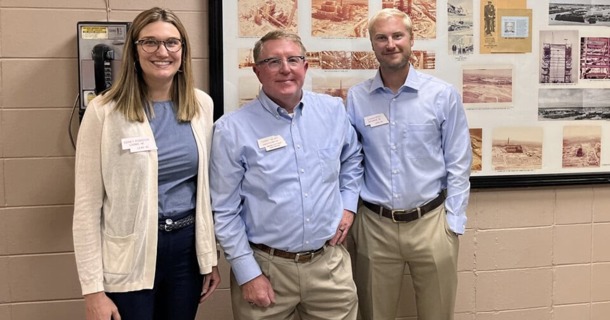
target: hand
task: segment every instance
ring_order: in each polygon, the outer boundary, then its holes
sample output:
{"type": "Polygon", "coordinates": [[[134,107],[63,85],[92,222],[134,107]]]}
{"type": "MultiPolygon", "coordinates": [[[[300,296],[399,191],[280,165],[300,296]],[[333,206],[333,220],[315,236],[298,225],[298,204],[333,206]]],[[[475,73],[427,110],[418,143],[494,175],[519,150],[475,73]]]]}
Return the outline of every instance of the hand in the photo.
{"type": "Polygon", "coordinates": [[[216,289],[220,283],[221,279],[219,271],[217,266],[214,266],[211,273],[205,275],[203,283],[202,291],[199,303],[202,303],[209,298],[216,289]]]}
{"type": "Polygon", "coordinates": [[[338,226],[335,236],[330,240],[329,245],[334,246],[337,244],[344,244],[349,230],[353,223],[354,219],[354,213],[348,210],[343,210],[343,216],[338,226]]]}
{"type": "Polygon", "coordinates": [[[247,282],[241,286],[242,295],[244,299],[252,305],[255,305],[261,307],[269,307],[270,305],[275,303],[275,294],[273,290],[270,282],[266,276],[262,274],[257,277],[247,282]]]}
{"type": "Polygon", "coordinates": [[[108,298],[104,292],[95,292],[97,293],[88,294],[84,296],[86,308],[86,320],[121,320],[121,317],[116,306],[109,297],[108,298]]]}

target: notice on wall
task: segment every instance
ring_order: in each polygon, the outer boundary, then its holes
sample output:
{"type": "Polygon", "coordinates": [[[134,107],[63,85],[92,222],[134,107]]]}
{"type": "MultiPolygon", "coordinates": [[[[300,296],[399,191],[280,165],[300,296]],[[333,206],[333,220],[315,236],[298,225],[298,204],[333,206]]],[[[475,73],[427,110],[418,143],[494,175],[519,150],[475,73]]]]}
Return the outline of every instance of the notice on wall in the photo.
{"type": "Polygon", "coordinates": [[[532,13],[531,9],[498,9],[497,13],[499,21],[500,32],[497,38],[497,45],[490,51],[493,53],[526,53],[532,51],[532,13]]]}

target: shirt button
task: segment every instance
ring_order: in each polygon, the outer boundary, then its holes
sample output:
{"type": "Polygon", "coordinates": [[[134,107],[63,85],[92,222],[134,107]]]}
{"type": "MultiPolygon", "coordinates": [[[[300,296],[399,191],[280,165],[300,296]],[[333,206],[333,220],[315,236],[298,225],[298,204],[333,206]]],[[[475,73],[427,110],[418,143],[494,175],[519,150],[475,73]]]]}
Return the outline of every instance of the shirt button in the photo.
{"type": "Polygon", "coordinates": [[[305,241],[306,244],[309,244],[309,241],[305,241]]]}
{"type": "Polygon", "coordinates": [[[307,217],[306,222],[309,222],[311,220],[308,218],[307,217]]]}
{"type": "Polygon", "coordinates": [[[297,149],[300,149],[302,147],[298,144],[296,145],[297,149]]]}
{"type": "Polygon", "coordinates": [[[305,170],[304,169],[300,169],[300,172],[303,173],[304,173],[305,170]]]}
{"type": "Polygon", "coordinates": [[[304,196],[307,197],[308,197],[308,193],[305,193],[304,196]]]}
{"type": "Polygon", "coordinates": [[[398,174],[398,170],[393,170],[393,174],[398,174]]]}

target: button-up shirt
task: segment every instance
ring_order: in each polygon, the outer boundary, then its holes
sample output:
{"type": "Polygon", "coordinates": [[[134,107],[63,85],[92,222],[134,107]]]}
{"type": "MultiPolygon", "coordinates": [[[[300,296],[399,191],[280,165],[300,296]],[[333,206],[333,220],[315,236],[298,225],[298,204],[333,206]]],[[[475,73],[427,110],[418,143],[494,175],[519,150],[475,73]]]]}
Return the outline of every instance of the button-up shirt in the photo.
{"type": "Polygon", "coordinates": [[[459,235],[464,233],[466,222],[466,209],[468,202],[470,185],[469,180],[472,157],[469,131],[466,117],[460,97],[454,87],[434,77],[417,71],[411,66],[406,80],[396,93],[384,86],[379,70],[374,78],[365,81],[351,88],[348,93],[347,104],[348,115],[357,131],[363,147],[364,159],[364,181],[361,194],[363,200],[383,206],[390,209],[411,209],[422,205],[436,197],[442,189],[447,189],[447,198],[445,204],[450,229],[459,235]]]}
{"type": "Polygon", "coordinates": [[[335,234],[344,209],[356,212],[361,180],[363,172],[361,146],[347,116],[341,99],[305,91],[292,116],[272,101],[261,90],[257,99],[238,110],[223,116],[215,123],[210,168],[211,193],[217,239],[223,248],[237,280],[240,285],[260,275],[261,271],[253,256],[249,241],[289,252],[299,252],[319,249],[335,234]]]}

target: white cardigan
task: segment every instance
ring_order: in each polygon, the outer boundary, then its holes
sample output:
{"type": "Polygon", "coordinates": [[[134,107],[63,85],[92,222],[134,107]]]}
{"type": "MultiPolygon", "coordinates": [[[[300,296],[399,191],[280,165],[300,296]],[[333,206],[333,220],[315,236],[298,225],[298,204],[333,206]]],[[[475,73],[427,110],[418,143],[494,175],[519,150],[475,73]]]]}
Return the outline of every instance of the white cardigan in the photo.
{"type": "MultiPolygon", "coordinates": [[[[75,194],[73,224],[74,251],[83,295],[102,291],[123,292],[153,288],[156,263],[158,224],[158,162],[156,150],[133,152],[122,148],[122,138],[148,138],[154,146],[154,137],[148,119],[141,123],[129,121],[119,112],[115,111],[115,103],[102,105],[98,96],[89,103],[78,134],[75,167],[75,194]]],[[[212,136],[213,102],[204,91],[196,90],[197,99],[201,107],[199,115],[190,122],[197,144],[199,160],[197,180],[196,211],[196,251],[201,274],[208,274],[217,263],[216,246],[209,191],[208,162],[212,136]]]]}

